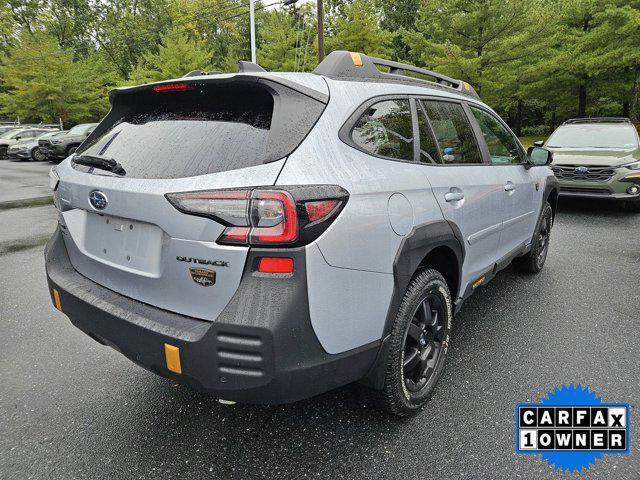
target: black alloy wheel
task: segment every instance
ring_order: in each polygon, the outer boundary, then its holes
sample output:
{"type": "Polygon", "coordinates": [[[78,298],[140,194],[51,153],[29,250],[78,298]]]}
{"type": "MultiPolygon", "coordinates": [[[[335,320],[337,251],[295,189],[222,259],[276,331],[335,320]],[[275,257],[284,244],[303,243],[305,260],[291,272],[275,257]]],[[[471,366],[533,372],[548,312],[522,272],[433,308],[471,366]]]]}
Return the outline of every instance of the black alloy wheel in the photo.
{"type": "Polygon", "coordinates": [[[537,238],[535,255],[536,265],[541,269],[544,265],[548,252],[549,246],[549,242],[551,226],[551,216],[544,215],[541,222],[539,230],[537,233],[538,238],[537,238]]]}
{"type": "Polygon", "coordinates": [[[442,372],[448,351],[453,314],[453,304],[448,284],[440,272],[428,268],[417,272],[411,280],[400,303],[393,325],[382,349],[384,353],[378,361],[376,377],[384,380],[381,386],[375,386],[371,396],[380,408],[396,416],[408,416],[417,413],[427,403],[442,372]]]}
{"type": "Polygon", "coordinates": [[[515,267],[521,271],[528,273],[536,273],[540,272],[546,263],[547,255],[549,250],[550,236],[553,225],[553,211],[551,205],[545,201],[532,241],[531,250],[523,256],[516,258],[513,262],[515,267]]]}
{"type": "Polygon", "coordinates": [[[403,358],[403,375],[406,388],[411,392],[417,392],[421,390],[432,376],[438,363],[445,338],[446,312],[443,302],[437,294],[429,293],[416,309],[411,322],[409,323],[404,343],[403,358]]]}

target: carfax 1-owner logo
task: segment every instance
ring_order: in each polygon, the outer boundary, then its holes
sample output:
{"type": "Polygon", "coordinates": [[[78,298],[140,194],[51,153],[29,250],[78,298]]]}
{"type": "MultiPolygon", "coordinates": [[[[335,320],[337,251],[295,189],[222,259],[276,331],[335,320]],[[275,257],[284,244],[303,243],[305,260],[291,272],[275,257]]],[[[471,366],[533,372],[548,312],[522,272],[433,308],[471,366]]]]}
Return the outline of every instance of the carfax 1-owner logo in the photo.
{"type": "Polygon", "coordinates": [[[520,454],[540,454],[555,470],[572,471],[579,471],[587,468],[604,454],[630,454],[630,445],[629,404],[615,403],[604,403],[600,397],[586,387],[570,385],[555,389],[537,404],[517,404],[516,409],[516,451],[520,454]]]}

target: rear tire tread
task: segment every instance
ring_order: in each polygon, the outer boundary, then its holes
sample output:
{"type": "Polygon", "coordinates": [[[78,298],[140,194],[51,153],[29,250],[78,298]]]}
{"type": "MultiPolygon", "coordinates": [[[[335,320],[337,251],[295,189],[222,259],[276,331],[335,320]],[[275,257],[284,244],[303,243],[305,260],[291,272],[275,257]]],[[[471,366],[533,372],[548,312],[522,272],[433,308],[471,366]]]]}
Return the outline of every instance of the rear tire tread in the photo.
{"type": "MultiPolygon", "coordinates": [[[[411,321],[415,307],[414,303],[430,288],[439,287],[440,292],[446,292],[445,301],[448,316],[447,320],[449,327],[451,323],[452,311],[451,298],[447,284],[444,278],[438,271],[431,269],[426,269],[419,272],[411,281],[400,304],[390,335],[390,342],[384,365],[385,373],[384,387],[380,390],[373,390],[371,396],[373,401],[378,408],[399,417],[407,417],[416,413],[424,406],[431,396],[438,378],[441,374],[443,359],[423,389],[418,393],[419,399],[415,404],[408,400],[403,389],[403,376],[401,363],[398,359],[404,348],[404,340],[407,323],[411,321]]],[[[442,354],[446,359],[447,346],[445,346],[442,354]]],[[[449,339],[449,331],[447,331],[446,343],[449,339]]]]}

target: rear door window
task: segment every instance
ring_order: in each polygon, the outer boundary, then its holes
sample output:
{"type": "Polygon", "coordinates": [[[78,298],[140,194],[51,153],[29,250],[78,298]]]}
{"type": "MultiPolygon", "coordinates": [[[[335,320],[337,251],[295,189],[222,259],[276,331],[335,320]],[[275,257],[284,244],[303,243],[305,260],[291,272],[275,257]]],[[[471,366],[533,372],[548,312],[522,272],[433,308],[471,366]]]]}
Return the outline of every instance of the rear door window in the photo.
{"type": "Polygon", "coordinates": [[[426,100],[420,100],[428,116],[434,132],[444,164],[479,164],[483,163],[475,136],[461,104],[449,102],[426,100]]]}
{"type": "Polygon", "coordinates": [[[412,119],[410,105],[408,99],[399,99],[395,100],[385,100],[374,104],[367,109],[357,122],[352,132],[352,139],[354,143],[367,153],[378,156],[410,161],[414,161],[414,140],[412,119]]]}
{"type": "Polygon", "coordinates": [[[492,165],[521,164],[524,160],[516,140],[512,134],[502,125],[500,121],[491,114],[475,107],[470,107],[471,111],[478,122],[488,148],[492,165]]]}
{"type": "Polygon", "coordinates": [[[120,163],[126,171],[126,176],[136,178],[180,178],[233,170],[258,165],[283,158],[302,141],[323,110],[325,104],[283,87],[279,93],[258,85],[208,83],[179,91],[156,92],[150,88],[132,93],[124,93],[113,107],[112,111],[79,153],[111,158],[120,163]]]}

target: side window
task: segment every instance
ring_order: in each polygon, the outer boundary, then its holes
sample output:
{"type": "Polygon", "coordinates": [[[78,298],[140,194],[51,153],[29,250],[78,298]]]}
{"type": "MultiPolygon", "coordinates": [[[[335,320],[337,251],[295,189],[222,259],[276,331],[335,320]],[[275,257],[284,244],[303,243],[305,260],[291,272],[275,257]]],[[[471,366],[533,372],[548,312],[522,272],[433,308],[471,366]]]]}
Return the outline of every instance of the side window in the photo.
{"type": "Polygon", "coordinates": [[[520,150],[515,139],[512,135],[494,116],[487,112],[471,106],[471,111],[477,120],[489,150],[492,164],[496,165],[513,164],[519,164],[523,161],[520,150]]]}
{"type": "Polygon", "coordinates": [[[408,100],[400,99],[398,100],[387,100],[379,102],[373,105],[361,116],[352,132],[352,140],[364,150],[372,154],[397,159],[414,161],[414,145],[412,119],[408,100]]]}
{"type": "Polygon", "coordinates": [[[482,164],[482,158],[473,131],[462,106],[456,103],[426,100],[428,101],[421,101],[432,125],[439,147],[441,156],[444,164],[482,164]]]}
{"type": "Polygon", "coordinates": [[[438,152],[438,149],[428,120],[424,111],[418,101],[417,105],[420,146],[420,156],[419,158],[420,162],[430,164],[442,164],[442,160],[438,152]]]}

